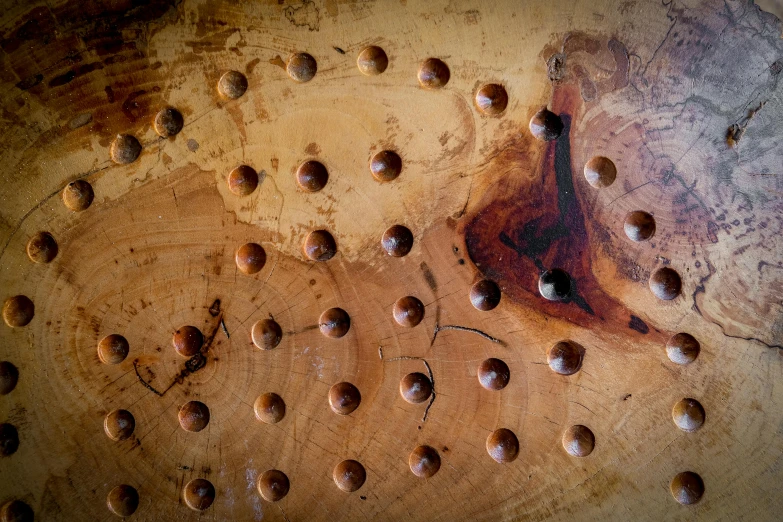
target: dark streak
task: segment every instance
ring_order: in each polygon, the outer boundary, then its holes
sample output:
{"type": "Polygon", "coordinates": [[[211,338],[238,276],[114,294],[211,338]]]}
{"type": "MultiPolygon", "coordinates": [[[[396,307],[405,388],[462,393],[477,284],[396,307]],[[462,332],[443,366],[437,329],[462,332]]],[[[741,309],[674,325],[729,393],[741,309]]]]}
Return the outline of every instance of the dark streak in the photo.
{"type": "Polygon", "coordinates": [[[717,233],[719,229],[718,225],[713,221],[709,221],[707,224],[707,236],[711,243],[716,244],[719,240],[717,233]]]}
{"type": "Polygon", "coordinates": [[[420,265],[424,278],[430,288],[433,292],[437,292],[438,286],[436,281],[434,275],[428,266],[427,263],[422,261],[420,265]]]}
{"type": "Polygon", "coordinates": [[[58,87],[69,83],[76,78],[104,68],[104,64],[100,62],[93,62],[81,66],[76,69],[71,70],[50,80],[49,85],[51,87],[58,87]]]}
{"type": "Polygon", "coordinates": [[[55,87],[64,85],[72,81],[76,76],[76,72],[72,70],[56,77],[49,81],[49,87],[55,87]]]}
{"type": "Polygon", "coordinates": [[[649,334],[649,328],[647,324],[640,318],[634,315],[630,315],[630,321],[628,326],[632,329],[643,334],[649,334]]]}
{"type": "Polygon", "coordinates": [[[128,119],[132,122],[134,122],[138,119],[134,111],[140,109],[140,104],[136,99],[143,95],[147,93],[147,91],[142,89],[142,90],[135,91],[129,94],[125,100],[122,105],[122,111],[128,119]]]}
{"type": "Polygon", "coordinates": [[[774,265],[768,262],[762,260],[758,263],[757,267],[757,271],[761,274],[764,267],[769,267],[773,269],[783,269],[783,266],[778,265],[774,265]]]}
{"type": "Polygon", "coordinates": [[[509,235],[504,232],[500,233],[499,238],[500,242],[513,250],[519,255],[530,258],[535,264],[540,271],[546,270],[538,256],[547,250],[553,241],[567,235],[561,224],[555,226],[542,232],[538,235],[534,235],[535,227],[538,223],[539,219],[535,219],[523,225],[522,230],[517,233],[517,237],[520,237],[524,241],[521,245],[511,239],[509,235]]]}
{"type": "Polygon", "coordinates": [[[588,411],[593,414],[595,414],[595,412],[583,404],[577,401],[568,401],[574,404],[576,404],[584,408],[588,411]]]}
{"type": "Polygon", "coordinates": [[[332,46],[334,47],[332,48],[340,54],[344,55],[347,53],[341,48],[336,46],[332,46]]]}
{"type": "Polygon", "coordinates": [[[39,84],[43,81],[43,74],[36,74],[28,77],[16,83],[16,87],[23,91],[28,90],[33,87],[39,84]]]}
{"type": "Polygon", "coordinates": [[[595,315],[594,311],[587,301],[582,295],[577,292],[576,285],[576,281],[572,279],[571,282],[571,293],[568,300],[564,300],[563,302],[573,301],[577,306],[586,312],[591,315],[595,315]]]}
{"type": "Polygon", "coordinates": [[[283,332],[287,335],[295,335],[309,331],[320,328],[319,327],[318,323],[313,325],[308,325],[297,331],[290,330],[285,332],[283,332]]]}
{"type": "MultiPolygon", "coordinates": [[[[134,436],[133,441],[130,448],[129,447],[128,452],[132,451],[138,447],[140,448],[141,447],[141,443],[139,439],[138,438],[134,436]]],[[[143,451],[143,447],[141,450],[143,451]]]]}
{"type": "Polygon", "coordinates": [[[465,215],[471,197],[474,179],[474,177],[471,177],[471,181],[468,188],[468,192],[466,197],[465,202],[460,212],[455,215],[455,219],[458,219],[465,215]]]}
{"type": "MultiPolygon", "coordinates": [[[[570,142],[569,138],[571,119],[568,114],[560,114],[564,127],[562,134],[554,146],[554,168],[558,210],[556,223],[544,229],[541,225],[542,218],[538,217],[530,220],[514,231],[515,239],[503,230],[498,236],[500,243],[515,251],[518,255],[526,257],[533,261],[540,272],[547,270],[541,258],[553,248],[556,241],[562,238],[585,235],[583,220],[576,195],[571,168],[570,142]]],[[[593,309],[582,295],[576,291],[575,283],[572,279],[572,293],[564,303],[572,302],[590,315],[595,315],[593,309]]]]}

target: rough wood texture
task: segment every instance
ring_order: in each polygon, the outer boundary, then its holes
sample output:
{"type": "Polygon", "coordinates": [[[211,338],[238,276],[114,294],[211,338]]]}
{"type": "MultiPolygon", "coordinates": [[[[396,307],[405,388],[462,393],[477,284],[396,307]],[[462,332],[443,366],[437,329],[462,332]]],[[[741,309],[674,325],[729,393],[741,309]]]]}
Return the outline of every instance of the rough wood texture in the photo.
{"type": "Polygon", "coordinates": [[[582,520],[776,519],[783,510],[779,487],[783,474],[783,199],[781,193],[781,25],[774,16],[745,1],[442,1],[88,2],[6,2],[1,21],[0,276],[5,324],[0,329],[0,504],[0,517],[32,508],[37,520],[109,520],[127,514],[138,520],[582,520]]]}

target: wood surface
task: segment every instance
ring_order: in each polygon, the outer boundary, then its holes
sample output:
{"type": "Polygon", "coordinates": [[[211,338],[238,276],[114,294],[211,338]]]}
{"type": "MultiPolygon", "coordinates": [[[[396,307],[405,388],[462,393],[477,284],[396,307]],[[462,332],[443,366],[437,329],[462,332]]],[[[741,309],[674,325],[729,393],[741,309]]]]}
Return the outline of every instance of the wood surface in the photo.
{"type": "MultiPolygon", "coordinates": [[[[29,506],[39,520],[133,520],[779,520],[783,509],[783,215],[781,131],[783,49],[780,20],[745,0],[352,1],[5,1],[0,19],[0,166],[0,286],[5,322],[0,329],[0,445],[0,518],[29,506]],[[626,235],[626,215],[636,210],[653,216],[653,237],[636,243],[626,235]],[[585,177],[584,166],[595,157],[607,157],[617,168],[613,183],[603,170],[585,177]],[[671,300],[658,299],[673,287],[657,284],[665,266],[680,276],[681,288],[671,300]],[[691,334],[701,349],[681,354],[666,345],[678,333],[691,334]],[[397,152],[402,164],[398,176],[390,157],[370,160],[384,150],[397,152]],[[484,279],[497,283],[501,298],[494,309],[492,284],[470,289],[484,279]],[[394,224],[410,229],[414,244],[390,231],[394,224]],[[558,301],[558,275],[562,269],[568,290],[558,301]],[[554,120],[535,115],[546,106],[554,120]]],[[[640,213],[628,225],[636,240],[647,232],[640,213]]]]}

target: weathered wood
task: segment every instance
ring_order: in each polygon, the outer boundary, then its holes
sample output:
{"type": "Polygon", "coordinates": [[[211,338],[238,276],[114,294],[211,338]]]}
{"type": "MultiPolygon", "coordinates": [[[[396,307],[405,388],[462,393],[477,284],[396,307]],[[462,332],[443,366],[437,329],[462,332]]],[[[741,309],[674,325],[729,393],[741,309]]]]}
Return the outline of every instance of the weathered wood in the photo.
{"type": "Polygon", "coordinates": [[[37,520],[139,519],[292,520],[779,519],[783,421],[783,224],[780,74],[783,68],[780,21],[747,1],[450,1],[84,2],[51,1],[7,3],[0,23],[2,127],[0,131],[0,283],[4,322],[0,334],[0,520],[32,509],[37,520]]]}

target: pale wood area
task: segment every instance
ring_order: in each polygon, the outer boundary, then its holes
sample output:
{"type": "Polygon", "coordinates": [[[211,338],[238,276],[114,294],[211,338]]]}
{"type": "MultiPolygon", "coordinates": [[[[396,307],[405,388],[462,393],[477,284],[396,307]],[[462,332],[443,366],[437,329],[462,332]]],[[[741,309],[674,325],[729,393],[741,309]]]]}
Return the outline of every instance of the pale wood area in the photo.
{"type": "Polygon", "coordinates": [[[24,294],[35,304],[34,318],[26,327],[0,326],[0,359],[18,368],[18,385],[0,399],[0,420],[17,428],[19,450],[0,458],[0,504],[16,498],[30,505],[37,520],[113,520],[106,495],[122,483],[138,490],[139,505],[131,520],[774,520],[783,512],[783,193],[781,24],[775,17],[741,1],[376,1],[150,2],[20,2],[6,1],[0,23],[0,166],[0,300],[24,294]],[[564,268],[576,284],[579,300],[547,301],[536,290],[541,269],[564,268]],[[585,347],[581,370],[560,376],[546,363],[549,347],[566,339],[585,347]],[[198,326],[205,338],[202,367],[175,352],[171,337],[183,325],[198,326]],[[487,437],[500,427],[514,431],[519,441],[519,458],[500,465],[486,452],[487,437]],[[549,143],[534,139],[527,124],[543,105],[562,117],[564,135],[549,143]],[[669,491],[672,478],[686,470],[702,477],[705,495],[694,505],[680,505],[669,491]],[[307,233],[321,228],[333,234],[338,253],[326,262],[311,262],[301,250],[307,233]],[[402,399],[399,381],[411,371],[431,376],[436,398],[416,405],[402,399]],[[693,335],[702,348],[694,363],[679,366],[667,358],[666,341],[679,331],[693,335]],[[685,433],[672,421],[672,408],[683,398],[697,399],[707,414],[702,428],[685,433]],[[680,297],[663,302],[650,291],[648,278],[664,265],[682,277],[680,297]],[[657,231],[649,241],[631,242],[622,229],[625,216],[636,209],[653,214],[657,231]],[[322,162],[330,175],[323,190],[309,194],[297,185],[296,168],[307,159],[322,162]],[[333,468],[348,458],[363,464],[367,480],[356,492],[343,492],[332,479],[333,468]],[[270,468],[283,471],[291,483],[288,495],[274,503],[261,498],[255,481],[270,468]],[[397,151],[403,164],[399,178],[380,184],[370,172],[370,158],[381,150],[397,151]],[[560,439],[574,425],[586,425],[595,436],[595,449],[586,458],[569,456],[560,439]],[[496,281],[503,292],[499,307],[483,312],[471,306],[470,287],[484,277],[496,281]],[[480,386],[477,367],[490,356],[507,363],[509,386],[494,392],[480,386]],[[413,231],[413,249],[403,257],[390,257],[381,247],[382,233],[397,223],[413,231]],[[607,156],[617,167],[615,183],[596,189],[585,180],[583,167],[593,156],[607,156]],[[361,392],[360,406],[347,416],[331,411],[328,390],[346,380],[361,392]],[[211,417],[202,432],[185,432],[177,419],[181,406],[192,399],[206,403],[211,417]],[[410,472],[408,456],[421,444],[438,450],[442,467],[428,479],[410,472]],[[416,296],[426,307],[423,321],[411,329],[394,322],[393,305],[402,296],[416,296]],[[486,83],[502,84],[509,106],[499,115],[484,115],[473,99],[486,83]],[[186,506],[184,485],[200,477],[215,486],[215,502],[201,513],[186,506]],[[132,412],[136,426],[129,439],[114,442],[104,431],[104,417],[118,408],[132,412]],[[287,412],[276,425],[257,421],[253,403],[268,391],[282,396],[287,412]],[[68,210],[60,193],[77,178],[91,183],[95,199],[84,212],[68,210]],[[279,346],[262,351],[252,343],[251,327],[271,315],[283,331],[279,346]],[[109,149],[117,133],[135,136],[143,146],[139,158],[125,165],[112,162],[109,149]],[[429,57],[445,62],[451,77],[442,89],[421,88],[418,68],[429,57]],[[97,343],[112,333],[128,339],[129,355],[117,366],[101,363],[97,343]],[[226,177],[242,163],[259,172],[259,186],[247,197],[231,193],[226,177]],[[237,269],[235,251],[249,241],[263,245],[267,262],[251,275],[237,269]],[[341,338],[322,335],[318,317],[335,306],[350,314],[350,330],[341,338]],[[303,51],[315,57],[317,72],[309,82],[297,83],[285,72],[289,56],[303,51]],[[160,138],[152,125],[157,112],[169,105],[182,113],[185,127],[173,137],[160,138]],[[51,263],[33,263],[26,252],[29,239],[45,230],[59,246],[51,263]],[[385,50],[389,67],[378,76],[360,73],[356,57],[370,44],[385,50]],[[230,69],[245,74],[249,87],[237,100],[220,97],[217,81],[230,69]]]}

